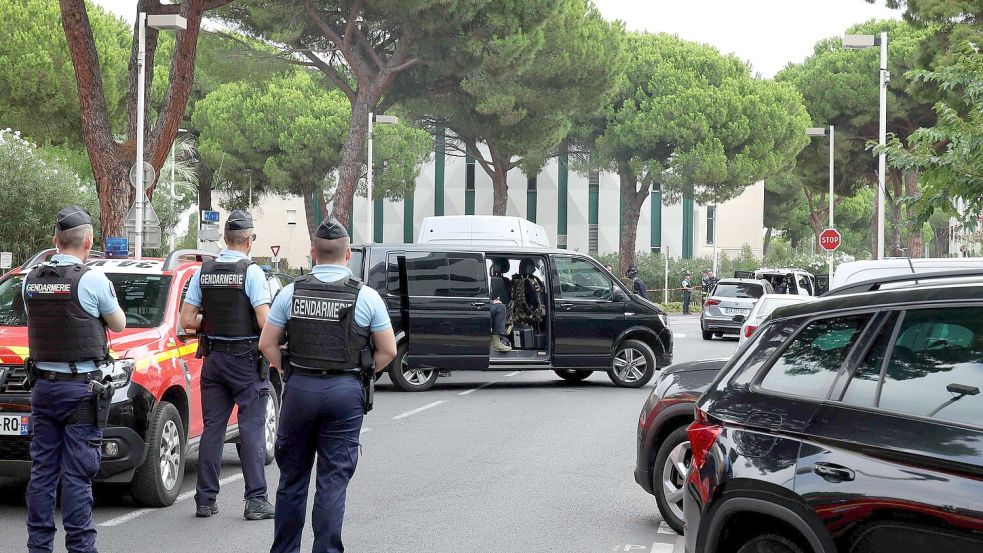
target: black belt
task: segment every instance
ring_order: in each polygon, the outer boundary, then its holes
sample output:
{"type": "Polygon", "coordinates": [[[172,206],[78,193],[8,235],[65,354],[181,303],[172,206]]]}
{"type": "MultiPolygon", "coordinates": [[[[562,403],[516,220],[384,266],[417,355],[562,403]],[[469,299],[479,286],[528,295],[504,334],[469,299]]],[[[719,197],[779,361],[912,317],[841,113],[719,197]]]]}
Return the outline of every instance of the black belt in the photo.
{"type": "Polygon", "coordinates": [[[297,367],[293,367],[291,370],[294,375],[298,375],[324,377],[345,376],[343,375],[358,376],[360,372],[356,369],[348,370],[322,369],[312,369],[297,367]]]}
{"type": "Polygon", "coordinates": [[[257,350],[258,341],[254,339],[231,341],[209,339],[209,352],[221,352],[235,354],[245,353],[257,350]]]}
{"type": "Polygon", "coordinates": [[[83,381],[87,382],[91,380],[97,380],[102,376],[101,371],[96,370],[90,372],[73,374],[46,370],[39,370],[40,379],[52,381],[83,381]]]}

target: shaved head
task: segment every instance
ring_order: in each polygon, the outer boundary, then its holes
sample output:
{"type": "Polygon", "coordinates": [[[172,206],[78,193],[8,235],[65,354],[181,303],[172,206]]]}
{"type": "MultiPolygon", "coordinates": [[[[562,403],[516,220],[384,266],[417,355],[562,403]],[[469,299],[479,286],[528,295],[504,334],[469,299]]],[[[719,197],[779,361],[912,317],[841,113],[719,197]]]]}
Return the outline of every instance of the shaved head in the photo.
{"type": "Polygon", "coordinates": [[[312,250],[317,264],[324,264],[345,265],[349,257],[350,238],[346,236],[341,238],[331,240],[314,237],[312,244],[312,250]]]}

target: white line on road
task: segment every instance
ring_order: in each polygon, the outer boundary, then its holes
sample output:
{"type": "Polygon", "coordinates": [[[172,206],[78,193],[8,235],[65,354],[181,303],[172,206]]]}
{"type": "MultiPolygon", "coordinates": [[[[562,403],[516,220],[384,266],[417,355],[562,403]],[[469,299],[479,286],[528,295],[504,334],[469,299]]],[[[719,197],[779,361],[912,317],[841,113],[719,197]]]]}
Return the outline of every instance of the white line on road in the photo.
{"type": "MultiPolygon", "coordinates": [[[[121,525],[140,517],[146,514],[158,510],[154,508],[142,508],[98,524],[101,527],[113,527],[121,525]]],[[[232,482],[243,479],[243,475],[241,473],[224,478],[219,481],[219,485],[226,485],[232,482]]],[[[187,500],[191,498],[196,494],[195,490],[189,490],[179,495],[174,503],[179,503],[187,500]]]]}
{"type": "Polygon", "coordinates": [[[507,377],[512,377],[517,375],[520,374],[521,371],[515,371],[504,376],[507,377]]]}
{"type": "Polygon", "coordinates": [[[498,382],[493,381],[492,382],[488,382],[477,387],[472,389],[467,390],[458,394],[460,396],[464,396],[489,386],[498,382]]]}
{"type": "Polygon", "coordinates": [[[688,334],[684,333],[674,333],[673,336],[675,338],[680,338],[678,339],[686,338],[688,334]]]}
{"type": "Polygon", "coordinates": [[[650,549],[651,553],[673,553],[675,548],[673,543],[653,543],[651,550],[650,549]]]}
{"type": "Polygon", "coordinates": [[[372,428],[363,428],[360,430],[360,434],[363,434],[372,431],[372,428]]]}
{"type": "Polygon", "coordinates": [[[676,532],[669,527],[665,521],[661,521],[659,527],[657,531],[660,534],[676,536],[676,532]]]}
{"type": "Polygon", "coordinates": [[[446,403],[446,401],[440,400],[416,409],[402,413],[393,417],[392,420],[397,420],[405,418],[421,412],[426,410],[440,405],[446,403]]]}

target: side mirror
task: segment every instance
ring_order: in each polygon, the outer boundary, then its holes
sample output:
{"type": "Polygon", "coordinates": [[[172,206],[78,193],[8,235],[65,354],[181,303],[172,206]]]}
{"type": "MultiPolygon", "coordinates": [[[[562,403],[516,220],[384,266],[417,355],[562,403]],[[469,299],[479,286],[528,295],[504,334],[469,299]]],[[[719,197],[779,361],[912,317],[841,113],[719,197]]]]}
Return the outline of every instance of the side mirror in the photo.
{"type": "Polygon", "coordinates": [[[612,301],[617,302],[622,302],[627,301],[627,297],[623,291],[619,288],[615,287],[613,291],[612,301]]]}
{"type": "Polygon", "coordinates": [[[732,320],[737,323],[744,323],[746,320],[746,316],[744,315],[735,315],[732,320]]]}

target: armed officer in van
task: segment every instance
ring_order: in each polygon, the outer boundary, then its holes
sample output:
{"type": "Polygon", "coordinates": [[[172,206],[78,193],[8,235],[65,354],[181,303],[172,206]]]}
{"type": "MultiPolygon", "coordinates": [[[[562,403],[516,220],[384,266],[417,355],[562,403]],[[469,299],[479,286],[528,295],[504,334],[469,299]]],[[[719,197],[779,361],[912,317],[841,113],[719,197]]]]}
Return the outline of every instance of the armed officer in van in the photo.
{"type": "Polygon", "coordinates": [[[191,279],[181,312],[181,322],[184,328],[202,332],[204,336],[199,344],[199,353],[205,356],[201,380],[201,402],[204,427],[200,445],[196,496],[196,516],[206,518],[218,512],[216,500],[219,489],[219,474],[228,421],[234,406],[238,406],[239,453],[245,484],[244,517],[248,520],[273,519],[273,507],[268,501],[265,474],[265,420],[270,390],[268,370],[263,364],[257,348],[258,337],[269,313],[270,293],[263,270],[247,257],[255,239],[253,220],[247,212],[235,209],[227,218],[224,233],[225,248],[215,260],[205,261],[191,279]]]}
{"type": "Polygon", "coordinates": [[[260,348],[273,366],[285,371],[287,377],[275,450],[275,457],[281,473],[276,502],[275,531],[271,553],[299,553],[304,526],[311,471],[317,458],[316,494],[313,511],[314,553],[339,553],[344,551],[341,537],[347,487],[356,467],[363,416],[370,407],[371,395],[364,395],[363,385],[369,390],[374,371],[382,371],[396,356],[396,344],[387,309],[377,292],[356,280],[346,266],[351,257],[349,238],[344,226],[330,216],[316,230],[310,255],[317,262],[311,273],[286,286],[276,298],[260,339],[260,348]],[[289,362],[284,362],[279,345],[286,332],[289,362]]]}
{"type": "Polygon", "coordinates": [[[117,301],[113,286],[104,273],[91,270],[83,264],[90,252],[93,242],[93,226],[89,215],[82,207],[70,206],[58,211],[53,241],[58,253],[29,272],[23,283],[29,337],[28,382],[31,389],[31,476],[26,495],[28,511],[28,552],[33,553],[51,553],[56,530],[54,520],[56,493],[60,486],[66,549],[72,553],[96,552],[96,530],[91,517],[92,503],[91,482],[100,466],[103,419],[98,416],[97,400],[88,383],[101,377],[99,366],[109,359],[107,328],[119,333],[125,328],[126,318],[117,301]]]}

